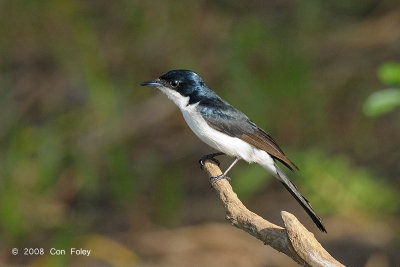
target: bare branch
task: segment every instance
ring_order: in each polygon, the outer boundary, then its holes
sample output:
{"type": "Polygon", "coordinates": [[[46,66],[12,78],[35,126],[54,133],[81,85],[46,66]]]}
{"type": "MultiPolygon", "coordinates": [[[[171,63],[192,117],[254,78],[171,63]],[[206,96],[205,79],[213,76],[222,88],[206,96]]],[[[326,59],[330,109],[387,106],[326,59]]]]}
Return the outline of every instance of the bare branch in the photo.
{"type": "MultiPolygon", "coordinates": [[[[345,266],[336,260],[326,251],[309,231],[299,222],[295,216],[282,210],[281,215],[284,222],[285,228],[276,225],[264,219],[258,215],[248,210],[238,198],[235,192],[233,192],[231,185],[226,179],[220,179],[213,186],[224,206],[226,213],[226,219],[230,221],[234,226],[247,232],[276,250],[285,254],[301,265],[308,266],[345,266]]],[[[218,166],[210,160],[205,161],[204,169],[210,177],[222,174],[218,166]]]]}

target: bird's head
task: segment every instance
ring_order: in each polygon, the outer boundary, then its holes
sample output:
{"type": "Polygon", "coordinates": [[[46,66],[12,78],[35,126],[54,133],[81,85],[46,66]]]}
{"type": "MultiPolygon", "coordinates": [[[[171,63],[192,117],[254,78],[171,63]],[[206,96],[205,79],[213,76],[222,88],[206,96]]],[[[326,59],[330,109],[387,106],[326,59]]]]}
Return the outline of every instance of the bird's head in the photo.
{"type": "Polygon", "coordinates": [[[205,84],[200,76],[196,73],[192,71],[188,70],[172,70],[154,80],[140,83],[143,86],[153,86],[158,88],[164,93],[180,107],[186,106],[189,102],[190,98],[201,95],[203,91],[208,91],[210,90],[205,84]]]}

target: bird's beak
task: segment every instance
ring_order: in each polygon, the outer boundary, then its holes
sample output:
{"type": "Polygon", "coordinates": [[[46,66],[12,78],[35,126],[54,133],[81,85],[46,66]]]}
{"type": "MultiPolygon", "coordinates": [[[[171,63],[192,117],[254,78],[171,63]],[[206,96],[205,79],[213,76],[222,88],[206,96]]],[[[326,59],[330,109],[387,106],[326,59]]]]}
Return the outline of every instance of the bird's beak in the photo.
{"type": "Polygon", "coordinates": [[[161,82],[160,84],[160,79],[158,79],[151,81],[146,81],[139,84],[142,86],[152,86],[156,87],[158,86],[162,86],[161,82]]]}

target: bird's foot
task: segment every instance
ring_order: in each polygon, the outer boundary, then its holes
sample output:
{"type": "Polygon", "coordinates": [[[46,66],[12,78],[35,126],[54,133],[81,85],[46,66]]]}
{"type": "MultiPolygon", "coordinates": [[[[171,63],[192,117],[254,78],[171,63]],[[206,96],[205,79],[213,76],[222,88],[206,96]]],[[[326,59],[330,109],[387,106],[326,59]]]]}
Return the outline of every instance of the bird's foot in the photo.
{"type": "Polygon", "coordinates": [[[213,187],[216,182],[221,179],[225,179],[229,181],[231,181],[231,179],[224,174],[220,174],[222,175],[210,177],[211,188],[212,187],[213,187]]]}
{"type": "Polygon", "coordinates": [[[216,153],[214,153],[205,155],[201,157],[199,161],[201,169],[202,169],[204,165],[206,160],[208,159],[215,162],[218,166],[220,166],[220,162],[216,159],[214,158],[217,156],[224,155],[224,153],[220,152],[216,153]]]}

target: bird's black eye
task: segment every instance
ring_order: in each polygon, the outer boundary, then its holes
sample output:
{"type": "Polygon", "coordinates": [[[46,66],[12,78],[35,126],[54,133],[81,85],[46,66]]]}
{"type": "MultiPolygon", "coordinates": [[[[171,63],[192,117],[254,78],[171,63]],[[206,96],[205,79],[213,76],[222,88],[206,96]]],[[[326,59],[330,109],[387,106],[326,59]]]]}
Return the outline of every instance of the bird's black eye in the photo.
{"type": "Polygon", "coordinates": [[[177,80],[172,80],[170,83],[171,87],[175,88],[179,85],[179,81],[177,80]]]}

